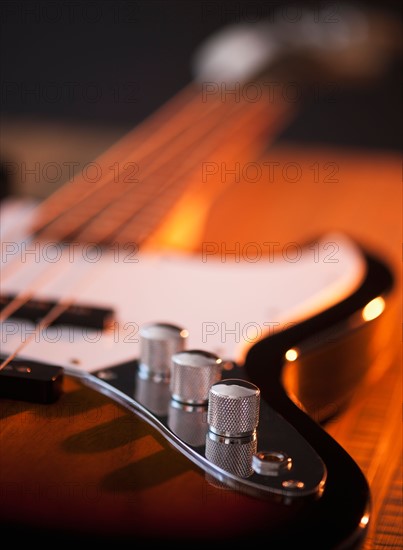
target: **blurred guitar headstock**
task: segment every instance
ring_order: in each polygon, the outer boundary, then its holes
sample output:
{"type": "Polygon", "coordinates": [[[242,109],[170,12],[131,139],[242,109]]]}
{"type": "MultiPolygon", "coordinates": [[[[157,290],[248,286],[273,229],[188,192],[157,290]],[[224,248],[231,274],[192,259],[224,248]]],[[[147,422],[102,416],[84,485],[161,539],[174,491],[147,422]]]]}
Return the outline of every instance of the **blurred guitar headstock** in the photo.
{"type": "Polygon", "coordinates": [[[264,76],[293,77],[304,80],[315,77],[315,81],[332,77],[348,82],[358,83],[381,77],[395,57],[402,54],[402,22],[379,6],[371,8],[358,6],[348,2],[313,8],[296,6],[292,9],[279,8],[268,17],[256,22],[230,24],[207,39],[196,52],[194,58],[194,72],[198,81],[246,82],[264,76]]]}

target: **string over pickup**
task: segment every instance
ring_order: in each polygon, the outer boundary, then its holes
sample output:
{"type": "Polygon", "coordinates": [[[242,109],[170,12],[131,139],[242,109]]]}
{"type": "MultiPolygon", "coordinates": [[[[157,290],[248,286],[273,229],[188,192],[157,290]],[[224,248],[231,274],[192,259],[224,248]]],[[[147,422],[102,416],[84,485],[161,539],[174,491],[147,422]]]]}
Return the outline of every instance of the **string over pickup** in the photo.
{"type": "MultiPolygon", "coordinates": [[[[103,308],[79,304],[72,304],[56,319],[50,324],[55,325],[67,325],[77,327],[83,327],[95,329],[104,329],[108,327],[114,316],[114,310],[111,308],[103,308]]],[[[37,323],[51,311],[57,305],[57,301],[37,299],[32,299],[23,303],[12,315],[11,317],[30,321],[37,323]]],[[[0,296],[0,312],[13,301],[19,299],[14,295],[8,294],[0,296]]]]}

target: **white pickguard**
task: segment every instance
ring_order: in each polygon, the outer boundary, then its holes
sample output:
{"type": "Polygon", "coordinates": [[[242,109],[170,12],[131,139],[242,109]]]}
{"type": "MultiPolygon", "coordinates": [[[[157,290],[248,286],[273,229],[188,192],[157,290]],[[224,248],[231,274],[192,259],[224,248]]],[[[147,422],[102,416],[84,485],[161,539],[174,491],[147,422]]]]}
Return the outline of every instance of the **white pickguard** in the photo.
{"type": "MultiPolygon", "coordinates": [[[[130,255],[131,250],[117,249],[113,252],[102,252],[98,261],[90,262],[89,249],[69,248],[55,261],[56,253],[63,250],[56,243],[38,249],[36,254],[28,254],[21,242],[35,210],[29,203],[8,201],[2,207],[2,270],[8,264],[1,279],[1,293],[8,293],[30,288],[38,277],[49,277],[35,292],[36,297],[55,299],[74,296],[78,304],[113,307],[116,311],[116,318],[110,331],[50,327],[36,337],[20,352],[19,357],[92,371],[136,358],[139,354],[139,328],[146,322],[169,322],[189,330],[188,349],[202,349],[214,352],[225,359],[242,360],[246,349],[262,337],[287,327],[328,308],[349,295],[358,287],[365,274],[365,261],[360,248],[345,235],[336,233],[326,234],[311,248],[301,249],[301,257],[296,261],[280,254],[254,262],[243,259],[236,263],[231,255],[225,263],[219,258],[195,256],[190,254],[166,253],[159,255],[145,253],[130,255]]],[[[33,324],[9,320],[2,324],[1,349],[3,354],[11,354],[33,330],[33,324]]]]}

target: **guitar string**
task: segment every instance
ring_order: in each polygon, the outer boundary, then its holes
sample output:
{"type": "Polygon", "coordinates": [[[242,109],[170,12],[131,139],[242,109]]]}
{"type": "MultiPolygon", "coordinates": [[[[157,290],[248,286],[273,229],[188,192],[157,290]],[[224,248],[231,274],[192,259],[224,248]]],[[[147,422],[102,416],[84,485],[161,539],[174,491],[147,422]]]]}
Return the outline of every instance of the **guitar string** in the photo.
{"type": "MultiPolygon", "coordinates": [[[[0,370],[6,366],[27,344],[35,338],[38,332],[40,332],[59,317],[74,301],[73,296],[69,300],[64,299],[57,303],[38,324],[32,337],[21,343],[17,348],[0,366],[0,370]]],[[[13,303],[8,304],[7,313],[9,317],[15,310],[20,308],[22,304],[21,298],[25,298],[27,302],[38,289],[34,288],[31,292],[27,291],[17,297],[13,303]],[[15,308],[13,312],[13,307],[15,308]]],[[[179,180],[174,178],[171,185],[179,180]]],[[[160,195],[164,196],[164,190],[162,190],[160,195]]],[[[3,316],[2,320],[4,321],[5,316],[3,311],[3,316]]]]}
{"type": "MultiPolygon", "coordinates": [[[[159,155],[155,158],[152,158],[148,165],[146,163],[144,171],[146,175],[155,173],[160,166],[162,166],[164,158],[161,154],[158,154],[160,149],[164,144],[162,141],[162,144],[158,142],[158,146],[155,149],[155,155],[159,155]]],[[[3,280],[13,274],[21,265],[18,261],[18,257],[14,258],[14,262],[10,262],[5,266],[1,272],[3,280]]],[[[86,220],[90,215],[90,219],[95,217],[99,213],[101,209],[98,204],[93,216],[88,214],[88,210],[91,210],[90,206],[84,200],[84,204],[88,209],[86,213],[86,220]]],[[[150,185],[149,185],[147,193],[146,198],[153,198],[154,190],[155,185],[150,185]]],[[[68,237],[68,233],[66,230],[66,222],[63,225],[63,233],[59,235],[59,241],[62,241],[63,239],[68,237]]],[[[73,209],[74,219],[76,216],[77,206],[76,204],[70,207],[65,208],[64,212],[68,212],[73,209]]],[[[188,140],[187,147],[193,146],[195,141],[198,137],[197,132],[194,138],[188,140]]],[[[202,129],[199,133],[203,138],[203,135],[208,129],[201,124],[196,127],[202,129]]],[[[41,233],[41,230],[38,231],[40,232],[36,234],[35,239],[40,237],[44,240],[46,237],[46,233],[41,233]]],[[[149,146],[142,152],[148,154],[143,157],[146,159],[151,156],[149,152],[150,147],[149,146]]],[[[111,185],[114,181],[110,179],[104,183],[103,188],[109,183],[109,187],[118,187],[111,185]]],[[[172,158],[177,152],[175,148],[172,153],[172,147],[168,149],[168,153],[171,153],[172,158]]],[[[117,189],[117,197],[115,197],[115,200],[119,200],[119,198],[122,194],[120,189],[117,189]]],[[[209,119],[213,129],[215,123],[216,125],[217,119],[209,119]]],[[[179,127],[179,131],[182,132],[183,123],[179,127]]],[[[111,196],[108,203],[108,207],[112,206],[111,205],[111,196]]],[[[175,118],[175,124],[170,125],[176,127],[176,119],[175,118]]],[[[151,140],[151,146],[155,141],[156,140],[151,140]]],[[[222,113],[229,117],[228,113],[222,113]]],[[[189,120],[187,120],[187,126],[189,126],[189,120]]],[[[173,144],[176,142],[171,140],[171,143],[173,144]]],[[[168,135],[167,137],[169,138],[172,136],[168,135]]],[[[151,179],[151,184],[154,182],[151,179]]],[[[169,154],[167,159],[169,161],[169,154]]],[[[138,191],[135,192],[139,195],[138,191]]],[[[157,179],[156,181],[157,185],[158,183],[157,179]]],[[[41,206],[38,207],[41,209],[41,206]]],[[[159,141],[161,142],[161,138],[159,141]]]]}
{"type": "MultiPolygon", "coordinates": [[[[42,273],[35,279],[30,283],[30,287],[26,288],[18,294],[15,297],[3,310],[0,314],[0,321],[3,322],[14,313],[18,309],[23,305],[38,291],[41,286],[41,283],[45,282],[50,279],[53,278],[53,274],[51,268],[45,274],[45,278],[42,273]]],[[[156,170],[159,164],[158,160],[157,160],[154,167],[150,172],[151,176],[153,172],[153,169],[156,170]]],[[[58,270],[56,266],[52,269],[57,272],[58,270]]],[[[80,235],[78,235],[76,239],[80,240],[80,235]]],[[[16,263],[18,269],[21,265],[16,263]]],[[[59,239],[62,240],[63,236],[59,239]]],[[[67,237],[67,233],[64,235],[67,237]]]]}
{"type": "MultiPolygon", "coordinates": [[[[211,125],[218,123],[214,117],[215,111],[222,106],[212,102],[203,110],[199,110],[197,96],[183,109],[179,118],[175,117],[174,125],[171,121],[169,126],[147,134],[146,139],[135,139],[130,145],[130,149],[122,155],[119,151],[118,163],[115,158],[114,165],[118,164],[118,168],[128,164],[141,166],[142,172],[155,171],[158,162],[162,164],[163,159],[170,156],[175,143],[182,135],[193,131],[194,136],[189,138],[190,142],[196,140],[198,129],[202,134],[210,121],[211,125]],[[193,127],[189,126],[189,120],[195,121],[193,127]]],[[[97,212],[99,202],[107,202],[120,192],[118,185],[123,185],[126,181],[119,181],[112,172],[105,169],[105,163],[100,163],[102,176],[102,189],[97,186],[89,196],[83,197],[80,201],[76,201],[72,207],[76,218],[80,213],[82,218],[87,219],[91,211],[97,212]]],[[[59,226],[63,235],[66,210],[64,207],[61,213],[59,226]]],[[[47,227],[37,228],[42,238],[47,238],[47,227]]],[[[55,235],[55,227],[58,223],[58,216],[52,220],[51,233],[55,235]]],[[[217,116],[223,116],[225,111],[220,109],[224,112],[219,112],[217,116]]],[[[83,179],[80,184],[83,185],[83,179]]]]}
{"type": "Polygon", "coordinates": [[[93,270],[88,269],[86,276],[82,277],[74,287],[73,285],[73,290],[67,298],[64,298],[56,303],[42,319],[38,322],[30,333],[28,337],[21,341],[19,345],[4,359],[0,365],[0,371],[6,368],[12,360],[16,358],[20,352],[28,346],[28,344],[37,339],[39,334],[47,328],[65,312],[76,300],[77,293],[93,280],[93,270]]]}
{"type": "MultiPolygon", "coordinates": [[[[43,280],[46,282],[52,275],[48,270],[48,273],[42,274],[31,283],[31,288],[26,288],[11,301],[3,310],[0,314],[0,321],[3,321],[28,301],[39,289],[43,280]]],[[[154,201],[157,196],[165,192],[168,186],[176,184],[180,179],[183,174],[183,170],[180,174],[175,173],[173,178],[167,180],[166,184],[162,186],[160,190],[156,193],[153,188],[153,193],[149,193],[149,197],[154,201]]],[[[155,171],[160,167],[164,165],[159,157],[158,162],[154,163],[149,171],[149,177],[152,177],[155,171]]],[[[85,233],[85,227],[77,237],[78,241],[83,240],[89,241],[87,239],[81,238],[82,234],[85,233]]],[[[146,199],[139,207],[140,208],[148,203],[146,199]]],[[[211,131],[208,126],[206,135],[208,136],[211,131]]],[[[200,134],[196,136],[195,142],[201,138],[200,134]]],[[[199,150],[196,159],[197,161],[201,153],[199,150]]],[[[176,157],[174,155],[172,159],[176,161],[176,157]]],[[[157,185],[160,183],[157,179],[156,181],[157,185]]],[[[193,146],[192,141],[189,145],[193,146]]],[[[155,186],[151,180],[154,189],[155,186]]],[[[191,157],[193,162],[196,161],[191,157]]],[[[214,144],[214,140],[210,143],[214,144]]],[[[54,269],[58,268],[56,265],[54,269]]],[[[146,183],[147,179],[143,182],[146,183]]],[[[186,167],[188,169],[187,164],[186,167]]]]}
{"type": "MultiPolygon", "coordinates": [[[[201,111],[199,103],[196,97],[194,97],[192,102],[187,99],[188,103],[180,114],[181,116],[180,125],[176,123],[177,120],[175,116],[175,124],[166,129],[162,140],[160,135],[162,132],[158,134],[149,134],[147,139],[141,143],[137,151],[138,158],[141,158],[139,154],[143,153],[145,157],[150,155],[156,151],[156,142],[160,150],[166,141],[172,138],[174,133],[181,134],[185,128],[189,126],[189,114],[192,114],[194,122],[198,122],[194,112],[196,107],[196,114],[201,111]],[[189,106],[192,109],[189,111],[189,106]],[[154,146],[154,151],[151,150],[154,146]]],[[[69,206],[63,206],[63,214],[72,210],[76,216],[77,210],[80,206],[79,202],[82,203],[86,206],[85,213],[85,217],[88,221],[88,210],[91,210],[91,204],[88,205],[87,194],[79,201],[77,201],[69,206]]],[[[18,261],[15,261],[13,266],[13,262],[9,262],[2,268],[1,272],[3,279],[14,273],[19,267],[18,261]]],[[[102,185],[98,185],[91,193],[92,196],[95,192],[103,191],[99,187],[103,188],[107,187],[111,188],[112,178],[111,174],[109,178],[103,178],[102,185]]],[[[33,227],[38,232],[43,231],[49,223],[49,218],[45,218],[44,222],[41,226],[33,227]]],[[[62,218],[62,232],[59,236],[59,241],[68,236],[66,235],[65,224],[62,218]]],[[[62,202],[59,197],[61,190],[60,190],[54,194],[58,197],[57,205],[64,204],[66,200],[65,196],[62,202]]],[[[70,184],[74,183],[71,181],[66,183],[63,187],[67,187],[69,194],[71,189],[69,188],[78,189],[70,184]]],[[[154,172],[158,162],[153,158],[149,166],[152,166],[154,172]]],[[[40,215],[36,217],[42,218],[43,207],[41,203],[37,209],[40,215]]],[[[213,106],[213,110],[223,106],[222,104],[218,103],[210,102],[213,106]]],[[[202,117],[205,117],[211,109],[202,109],[202,117]]],[[[130,149],[133,149],[133,144],[131,139],[128,139],[130,149]]],[[[111,162],[111,155],[103,154],[103,157],[108,156],[108,161],[111,162]]],[[[131,157],[125,157],[123,162],[130,161],[131,157]]],[[[100,208],[96,207],[95,214],[99,213],[100,208]]],[[[59,216],[55,214],[54,208],[52,211],[55,215],[54,217],[56,220],[59,216]]],[[[42,233],[42,238],[46,238],[46,231],[42,233]]],[[[81,181],[73,182],[78,184],[83,183],[83,178],[81,181]]],[[[52,228],[54,237],[54,222],[52,228]]],[[[125,149],[129,148],[126,143],[125,149]]],[[[2,241],[6,241],[5,237],[2,241]]],[[[216,119],[215,124],[218,123],[216,119]]]]}
{"type": "MultiPolygon", "coordinates": [[[[123,159],[136,148],[144,147],[151,143],[153,147],[158,138],[163,142],[169,140],[172,136],[172,132],[176,132],[178,127],[182,127],[188,119],[188,109],[193,110],[196,93],[193,83],[191,83],[168,100],[153,113],[147,117],[95,159],[95,163],[103,168],[118,159],[123,159]],[[175,127],[170,123],[175,117],[175,127]]],[[[103,170],[101,176],[95,184],[90,187],[84,178],[82,172],[75,175],[67,182],[42,201],[38,208],[38,221],[31,229],[36,232],[43,228],[50,221],[65,211],[67,207],[73,207],[87,196],[96,192],[110,181],[107,177],[108,171],[103,170]],[[69,195],[65,197],[68,190],[69,195]]]]}
{"type": "MultiPolygon", "coordinates": [[[[254,128],[252,133],[249,129],[250,136],[244,136],[244,141],[237,139],[231,141],[231,161],[240,160],[241,149],[245,149],[245,137],[247,137],[249,146],[253,146],[255,155],[259,149],[261,153],[263,142],[267,148],[270,138],[273,139],[280,127],[284,127],[291,116],[293,109],[284,103],[277,105],[274,119],[270,120],[267,110],[267,104],[264,100],[256,106],[256,113],[249,109],[241,110],[232,130],[230,135],[242,135],[242,130],[246,128],[254,128]],[[240,150],[236,151],[236,145],[241,146],[240,150]]],[[[148,236],[155,227],[144,229],[143,225],[145,220],[139,216],[127,218],[117,233],[109,236],[109,240],[113,238],[118,242],[125,242],[140,230],[148,236]]],[[[198,156],[206,159],[213,153],[219,151],[218,158],[228,160],[225,154],[225,147],[229,146],[225,135],[230,133],[222,124],[221,132],[222,138],[219,133],[216,129],[214,137],[219,147],[205,139],[205,150],[201,150],[201,144],[197,149],[198,156]]],[[[171,204],[176,198],[176,194],[164,193],[165,204],[159,200],[156,210],[165,206],[167,202],[171,204]]],[[[188,173],[192,178],[192,166],[193,158],[186,158],[187,162],[183,163],[182,168],[184,172],[183,177],[188,173]]],[[[220,182],[221,190],[225,185],[225,181],[221,177],[220,182]]],[[[146,220],[152,219],[151,213],[147,212],[146,220]]],[[[157,214],[157,225],[161,217],[157,214]]],[[[141,232],[138,240],[142,239],[141,232]]],[[[173,190],[180,191],[177,187],[173,190]]],[[[228,122],[232,123],[231,117],[228,122]]]]}
{"type": "MultiPolygon", "coordinates": [[[[220,109],[221,111],[229,105],[231,109],[235,106],[226,99],[225,102],[221,100],[207,102],[211,105],[210,106],[204,101],[200,101],[200,93],[193,92],[197,95],[193,96],[193,101],[188,101],[187,107],[191,108],[188,114],[188,109],[182,109],[181,127],[179,128],[178,118],[175,114],[175,124],[174,135],[176,132],[176,137],[189,127],[189,113],[191,115],[194,124],[198,122],[197,117],[201,115],[204,119],[212,109],[214,114],[214,110],[220,109]],[[200,109],[200,104],[204,108],[200,109]]],[[[163,137],[160,128],[158,128],[158,134],[152,133],[151,150],[148,155],[155,154],[156,145],[156,141],[159,137],[163,137]]],[[[123,159],[123,162],[133,160],[133,144],[131,141],[127,148],[132,154],[123,159]]],[[[107,187],[111,190],[111,186],[106,185],[112,181],[111,173],[109,178],[100,178],[103,182],[102,187],[107,187]]],[[[85,210],[84,208],[85,219],[88,219],[88,198],[87,195],[79,202],[85,201],[87,203],[85,210]]],[[[165,142],[169,140],[171,136],[168,134],[160,144],[160,149],[162,149],[165,142]]],[[[136,155],[140,156],[141,150],[143,143],[140,143],[136,150],[136,155]]],[[[42,223],[42,227],[35,228],[40,231],[46,229],[46,224],[42,223]]],[[[99,185],[93,190],[92,195],[96,193],[99,197],[98,189],[99,185]]],[[[75,213],[77,213],[77,200],[73,206],[75,213]]],[[[56,192],[57,203],[60,210],[60,202],[56,192]]],[[[235,101],[235,104],[240,103],[238,99],[233,99],[231,96],[231,100],[235,101]]],[[[109,154],[108,159],[108,163],[114,160],[109,154]]],[[[61,213],[65,213],[67,209],[64,205],[61,213]]],[[[219,116],[223,116],[223,113],[218,112],[219,116]]],[[[172,126],[166,130],[171,130],[172,135],[172,126]]],[[[155,165],[155,158],[151,162],[155,165]]],[[[78,186],[74,186],[73,189],[78,189],[78,186]]],[[[142,153],[146,154],[147,149],[142,153]]],[[[63,233],[64,236],[64,227],[62,227],[63,233]]],[[[215,121],[216,127],[217,125],[217,121],[215,121]]],[[[151,138],[149,134],[147,138],[151,138]]],[[[52,226],[52,230],[54,230],[54,226],[52,226]]],[[[46,236],[45,232],[42,236],[46,236]]],[[[247,103],[245,100],[243,104],[247,103]]],[[[48,220],[44,219],[46,223],[48,220]]],[[[52,196],[48,199],[51,200],[52,196]]],[[[83,182],[81,179],[81,185],[83,182]]]]}
{"type": "MultiPolygon", "coordinates": [[[[31,288],[25,289],[12,300],[3,310],[0,314],[0,321],[4,321],[29,300],[39,289],[42,282],[46,282],[46,275],[48,275],[47,279],[52,278],[52,273],[40,274],[38,278],[31,282],[31,288]]],[[[162,187],[157,194],[155,192],[148,198],[154,202],[155,198],[160,194],[163,196],[169,186],[173,186],[179,182],[181,182],[180,178],[182,177],[182,181],[187,172],[192,170],[193,164],[200,160],[200,155],[204,155],[206,151],[202,151],[197,148],[195,158],[191,157],[191,163],[185,163],[185,168],[178,176],[177,172],[172,180],[168,180],[168,184],[162,187]]],[[[219,133],[215,137],[215,141],[208,140],[208,144],[211,150],[215,146],[215,142],[220,140],[221,134],[225,134],[228,130],[226,126],[224,125],[219,133]]],[[[245,116],[236,119],[237,125],[241,120],[241,127],[244,123],[251,122],[249,115],[245,121],[245,116]]],[[[210,129],[204,137],[204,140],[208,139],[212,130],[210,129]]],[[[260,112],[259,108],[258,114],[261,120],[260,112]]],[[[80,233],[78,236],[78,240],[80,240],[80,233]]],[[[152,175],[153,171],[149,174],[152,175]]]]}
{"type": "Polygon", "coordinates": [[[136,188],[129,188],[118,196],[112,207],[108,207],[101,211],[88,222],[81,235],[85,242],[90,242],[94,239],[106,245],[112,242],[122,242],[122,232],[128,234],[130,239],[138,244],[143,240],[137,233],[141,225],[141,232],[146,235],[151,233],[144,228],[146,219],[152,220],[155,216],[157,223],[162,220],[164,215],[169,211],[169,207],[184,187],[190,187],[192,174],[196,167],[200,169],[200,163],[214,153],[230,132],[238,132],[242,127],[253,126],[253,132],[248,132],[241,141],[243,146],[259,139],[259,134],[262,126],[267,126],[262,121],[261,108],[252,110],[232,110],[222,121],[218,128],[214,127],[207,130],[199,140],[196,148],[188,142],[184,144],[177,143],[180,149],[177,154],[172,156],[159,171],[154,171],[142,180],[142,185],[147,184],[147,188],[152,190],[152,203],[149,199],[138,203],[135,210],[124,208],[136,191],[136,188]],[[101,236],[99,227],[104,228],[101,236]],[[182,159],[179,165],[177,161],[178,157],[182,159]]]}
{"type": "MultiPolygon", "coordinates": [[[[192,100],[188,97],[191,92],[189,88],[178,94],[181,99],[183,94],[184,105],[178,105],[178,114],[171,112],[173,107],[179,102],[177,98],[168,101],[167,107],[163,106],[156,114],[152,115],[152,123],[149,124],[147,119],[140,124],[140,138],[137,137],[137,129],[132,130],[126,137],[119,140],[118,145],[114,145],[99,157],[96,161],[100,166],[104,166],[116,160],[115,154],[119,152],[120,159],[120,148],[124,151],[123,160],[127,160],[127,153],[137,146],[137,151],[154,145],[158,138],[160,142],[158,146],[162,145],[173,137],[174,132],[182,129],[188,119],[189,105],[194,111],[194,102],[195,98],[194,90],[192,100]],[[157,134],[152,131],[155,125],[159,126],[157,134]],[[176,124],[177,115],[180,119],[180,125],[176,124]],[[175,124],[171,124],[172,119],[175,115],[175,124]],[[163,134],[164,139],[158,136],[163,134]]],[[[97,192],[112,182],[107,171],[103,170],[103,176],[97,183],[89,189],[88,184],[84,178],[72,178],[35,208],[33,214],[41,223],[33,223],[30,229],[31,233],[30,237],[34,238],[36,233],[44,229],[51,220],[50,215],[55,219],[61,214],[74,209],[88,196],[97,192]],[[77,197],[77,193],[81,194],[77,197]]],[[[14,271],[10,262],[0,270],[3,278],[10,275],[14,271]]],[[[8,235],[2,238],[2,242],[7,242],[8,235]]],[[[20,264],[16,261],[14,266],[18,268],[20,264]]],[[[9,240],[14,236],[10,235],[9,240]]]]}
{"type": "MultiPolygon", "coordinates": [[[[10,263],[8,264],[3,269],[3,270],[2,274],[3,278],[8,275],[12,267],[10,263]]],[[[158,168],[158,162],[153,160],[154,161],[149,163],[149,166],[153,167],[152,168],[150,172],[156,173],[156,168],[158,168]]],[[[152,187],[153,181],[153,180],[150,181],[148,189],[152,189],[152,192],[148,191],[149,196],[154,197],[154,190],[152,187]]],[[[63,226],[63,232],[59,237],[60,240],[68,235],[66,231],[65,226],[63,226]]],[[[116,202],[122,202],[122,193],[115,198],[114,204],[116,204],[116,202]]],[[[97,215],[99,215],[101,208],[100,209],[98,205],[94,216],[92,216],[92,220],[97,215]]],[[[90,217],[87,211],[85,214],[85,218],[86,220],[90,219],[91,221],[91,215],[90,217]]],[[[158,180],[155,180],[155,184],[158,185],[158,180]]],[[[106,207],[110,208],[110,202],[106,207]]],[[[181,149],[182,155],[183,153],[183,146],[181,149]]],[[[76,208],[74,211],[75,217],[76,215],[76,208]]],[[[130,187],[127,191],[130,193],[130,187]]],[[[84,240],[86,240],[86,242],[88,242],[88,238],[84,240]]],[[[14,267],[18,268],[18,264],[14,267]]],[[[65,209],[65,211],[70,209],[65,209]]],[[[88,220],[86,223],[88,224],[88,220]]],[[[144,171],[147,172],[147,170],[144,171]]],[[[187,123],[188,125],[188,120],[187,123]]]]}
{"type": "MultiPolygon", "coordinates": [[[[155,174],[162,173],[165,180],[178,163],[178,154],[184,156],[193,149],[198,147],[199,142],[217,128],[217,110],[211,110],[203,116],[202,123],[192,125],[181,131],[166,145],[162,145],[140,159],[141,173],[141,178],[131,185],[115,185],[112,179],[106,193],[98,195],[98,200],[91,203],[87,200],[82,202],[73,212],[74,216],[66,219],[62,217],[60,221],[56,220],[56,238],[58,226],[62,232],[63,238],[70,231],[74,239],[74,231],[86,231],[82,228],[95,222],[100,227],[98,216],[105,210],[109,216],[118,203],[124,203],[126,210],[128,205],[139,206],[143,203],[154,198],[156,189],[161,183],[155,174]],[[130,194],[134,200],[133,203],[129,202],[130,194]],[[70,222],[72,226],[66,229],[66,224],[70,222]]],[[[228,110],[219,113],[222,124],[236,114],[238,109],[228,110]]],[[[49,236],[54,235],[54,223],[49,233],[46,228],[38,233],[38,239],[45,239],[49,236]]],[[[88,242],[92,240],[84,235],[81,238],[88,242]]],[[[93,238],[98,242],[98,237],[94,234],[93,238]]],[[[128,213],[135,214],[136,210],[128,213]]]]}
{"type": "MultiPolygon", "coordinates": [[[[177,124],[173,127],[167,124],[172,117],[174,112],[176,117],[180,118],[188,105],[194,98],[195,92],[190,85],[169,100],[156,111],[110,147],[94,161],[97,165],[105,167],[116,159],[116,153],[119,159],[122,150],[125,156],[128,151],[141,145],[143,147],[149,143],[152,136],[151,144],[155,144],[155,137],[167,130],[176,130],[177,124]],[[156,125],[159,129],[158,135],[152,131],[156,125]]],[[[98,192],[100,188],[110,182],[105,176],[108,172],[103,170],[102,175],[95,184],[90,187],[85,179],[79,174],[74,176],[39,204],[34,206],[33,211],[34,220],[40,220],[40,223],[34,221],[29,228],[32,239],[36,232],[45,227],[52,219],[56,219],[59,214],[74,208],[89,195],[98,192]]],[[[4,242],[12,242],[15,236],[14,227],[0,240],[4,242]]],[[[0,271],[3,278],[13,271],[10,267],[12,262],[0,267],[0,271]]],[[[18,261],[15,267],[19,267],[18,261]]],[[[168,135],[167,140],[172,136],[168,135]]],[[[185,120],[187,116],[181,118],[185,120]]]]}

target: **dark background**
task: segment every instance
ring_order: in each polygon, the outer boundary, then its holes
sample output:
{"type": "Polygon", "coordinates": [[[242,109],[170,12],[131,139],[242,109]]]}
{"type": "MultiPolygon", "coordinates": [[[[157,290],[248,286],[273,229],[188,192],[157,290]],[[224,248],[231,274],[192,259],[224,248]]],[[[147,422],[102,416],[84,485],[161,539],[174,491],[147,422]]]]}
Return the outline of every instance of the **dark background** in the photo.
{"type": "MultiPolygon", "coordinates": [[[[229,23],[260,20],[285,6],[320,7],[323,13],[337,13],[339,2],[290,2],[255,0],[214,1],[206,0],[128,0],[85,2],[80,0],[58,1],[17,1],[0,1],[1,41],[2,116],[8,121],[36,118],[38,123],[56,120],[93,128],[113,127],[123,134],[192,79],[191,61],[197,46],[214,31],[229,23]]],[[[382,76],[360,86],[341,83],[332,91],[331,100],[318,102],[308,95],[296,119],[278,139],[309,143],[332,144],[350,147],[401,150],[401,52],[393,54],[382,76]]],[[[399,1],[355,3],[358,7],[381,9],[401,22],[402,14],[399,1]]]]}

